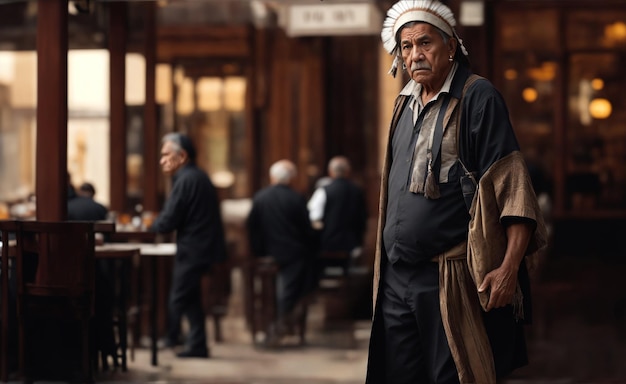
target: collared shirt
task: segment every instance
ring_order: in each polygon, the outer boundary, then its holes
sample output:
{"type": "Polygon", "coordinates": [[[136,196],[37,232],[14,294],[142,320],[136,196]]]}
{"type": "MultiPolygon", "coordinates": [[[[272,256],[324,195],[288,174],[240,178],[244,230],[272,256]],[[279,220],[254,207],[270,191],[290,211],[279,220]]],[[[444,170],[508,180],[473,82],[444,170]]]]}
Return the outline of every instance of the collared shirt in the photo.
{"type": "Polygon", "coordinates": [[[309,211],[309,218],[311,222],[323,221],[324,216],[324,211],[326,203],[327,197],[325,189],[322,187],[316,189],[307,204],[307,207],[309,211]]]}
{"type": "MultiPolygon", "coordinates": [[[[424,105],[420,96],[422,91],[423,86],[415,81],[410,81],[400,93],[400,94],[413,95],[413,99],[409,102],[409,106],[413,112],[413,123],[415,124],[419,115],[424,109],[424,105]]],[[[442,87],[429,103],[437,100],[440,94],[450,92],[451,84],[458,67],[458,63],[454,62],[452,67],[442,87]]]]}

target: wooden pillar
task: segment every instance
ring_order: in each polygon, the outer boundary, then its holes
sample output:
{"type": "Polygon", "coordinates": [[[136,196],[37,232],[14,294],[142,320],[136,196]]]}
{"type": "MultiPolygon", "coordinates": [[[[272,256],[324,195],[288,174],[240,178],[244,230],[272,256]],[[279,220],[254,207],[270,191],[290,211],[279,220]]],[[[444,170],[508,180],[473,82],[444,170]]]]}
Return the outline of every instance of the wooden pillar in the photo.
{"type": "Polygon", "coordinates": [[[158,133],[156,97],[155,93],[156,71],[156,6],[155,2],[147,2],[145,5],[145,38],[144,53],[146,66],[146,75],[143,136],[144,136],[144,164],[143,204],[144,210],[153,211],[159,211],[157,184],[158,186],[158,153],[160,150],[158,133]]]}
{"type": "Polygon", "coordinates": [[[110,211],[123,212],[126,208],[127,165],[126,167],[127,145],[125,89],[126,72],[125,65],[127,28],[126,16],[127,12],[127,4],[123,2],[112,2],[109,6],[109,22],[110,90],[110,205],[110,211]]]}
{"type": "Polygon", "coordinates": [[[264,167],[263,161],[259,161],[260,155],[264,150],[262,143],[263,122],[266,117],[263,112],[268,109],[269,99],[269,88],[271,80],[270,71],[270,61],[271,53],[270,34],[266,28],[253,30],[250,34],[251,46],[254,65],[249,64],[246,73],[248,84],[246,99],[246,153],[245,162],[248,175],[247,195],[251,196],[264,186],[262,181],[267,171],[264,167]]]}
{"type": "Polygon", "coordinates": [[[67,188],[68,182],[67,159],[67,122],[68,112],[67,89],[68,20],[67,16],[68,0],[38,0],[37,39],[37,60],[38,64],[37,75],[37,127],[36,150],[36,189],[37,219],[50,221],[65,220],[67,216],[67,188]]]}

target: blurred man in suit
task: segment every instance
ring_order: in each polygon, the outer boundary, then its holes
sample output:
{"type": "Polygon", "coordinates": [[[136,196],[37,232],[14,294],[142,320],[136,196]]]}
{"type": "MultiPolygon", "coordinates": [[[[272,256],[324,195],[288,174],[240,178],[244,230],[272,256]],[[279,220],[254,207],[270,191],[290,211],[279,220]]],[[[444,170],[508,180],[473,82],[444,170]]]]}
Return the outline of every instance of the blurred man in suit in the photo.
{"type": "Polygon", "coordinates": [[[335,156],[328,162],[328,174],[330,178],[330,183],[315,190],[307,205],[309,210],[309,216],[314,228],[320,232],[320,251],[323,253],[346,254],[346,259],[325,259],[321,267],[338,266],[344,269],[344,274],[348,273],[350,258],[359,256],[361,254],[367,219],[367,212],[365,198],[363,190],[349,179],[351,169],[348,159],[343,156],[335,156]]]}
{"type": "Polygon", "coordinates": [[[265,343],[269,346],[277,346],[285,326],[298,302],[310,287],[311,277],[309,268],[314,250],[314,235],[309,221],[305,198],[289,186],[296,174],[295,164],[288,160],[280,160],[270,167],[270,181],[271,185],[258,192],[254,197],[252,208],[247,220],[247,226],[251,250],[256,257],[268,257],[277,263],[279,269],[277,284],[277,306],[278,318],[268,331],[268,338],[265,343]]]}
{"type": "Polygon", "coordinates": [[[206,338],[205,319],[201,298],[201,279],[213,263],[224,260],[226,256],[224,232],[217,193],[208,175],[195,164],[195,149],[189,137],[179,133],[170,133],[163,137],[160,164],[164,173],[172,177],[172,190],[162,210],[151,226],[151,230],[160,233],[176,232],[177,253],[175,258],[172,282],[169,299],[169,318],[168,345],[173,346],[178,343],[182,315],[186,316],[189,322],[189,331],[186,342],[185,350],[176,355],[181,358],[194,357],[205,358],[210,356],[206,338]]]}

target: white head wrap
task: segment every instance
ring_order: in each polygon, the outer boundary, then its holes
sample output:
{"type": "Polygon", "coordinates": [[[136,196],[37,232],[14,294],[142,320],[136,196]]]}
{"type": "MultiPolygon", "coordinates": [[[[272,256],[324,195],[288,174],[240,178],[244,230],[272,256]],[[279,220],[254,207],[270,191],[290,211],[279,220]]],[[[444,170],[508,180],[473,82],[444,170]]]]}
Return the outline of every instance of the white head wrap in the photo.
{"type": "Polygon", "coordinates": [[[395,78],[396,71],[401,59],[398,53],[398,45],[396,39],[396,34],[404,24],[411,22],[425,22],[436,27],[457,40],[464,55],[469,55],[462,42],[454,29],[456,21],[452,12],[449,7],[438,1],[434,0],[400,0],[388,10],[386,19],[384,21],[381,36],[384,48],[391,54],[395,55],[390,72],[395,78]]]}

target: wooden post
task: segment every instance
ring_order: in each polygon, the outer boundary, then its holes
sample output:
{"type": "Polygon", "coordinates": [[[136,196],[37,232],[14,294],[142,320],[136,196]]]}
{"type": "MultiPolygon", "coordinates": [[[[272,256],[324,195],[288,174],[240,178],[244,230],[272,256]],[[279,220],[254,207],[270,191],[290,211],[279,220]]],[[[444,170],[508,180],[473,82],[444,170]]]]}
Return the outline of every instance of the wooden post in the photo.
{"type": "Polygon", "coordinates": [[[158,161],[159,143],[157,117],[156,92],[155,93],[156,71],[156,7],[155,2],[147,2],[145,5],[145,39],[144,52],[146,67],[144,118],[143,135],[144,133],[144,165],[143,204],[144,210],[153,211],[159,211],[157,185],[158,187],[158,161]]]}
{"type": "Polygon", "coordinates": [[[112,2],[109,6],[109,39],[110,71],[110,151],[110,211],[122,212],[126,210],[127,165],[126,166],[127,146],[125,87],[126,73],[125,64],[127,27],[126,23],[127,7],[126,2],[112,2]]]}
{"type": "Polygon", "coordinates": [[[67,119],[68,115],[67,80],[68,28],[67,22],[68,0],[38,0],[37,59],[38,63],[37,76],[37,127],[36,150],[36,189],[37,219],[50,221],[65,220],[67,216],[67,193],[68,181],[67,158],[67,119]]]}

